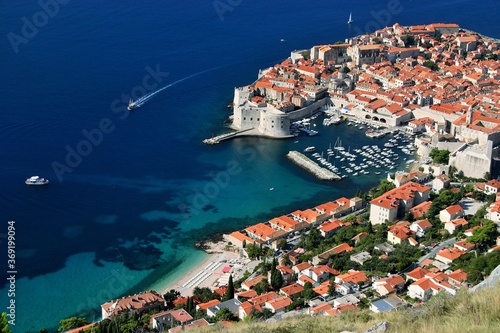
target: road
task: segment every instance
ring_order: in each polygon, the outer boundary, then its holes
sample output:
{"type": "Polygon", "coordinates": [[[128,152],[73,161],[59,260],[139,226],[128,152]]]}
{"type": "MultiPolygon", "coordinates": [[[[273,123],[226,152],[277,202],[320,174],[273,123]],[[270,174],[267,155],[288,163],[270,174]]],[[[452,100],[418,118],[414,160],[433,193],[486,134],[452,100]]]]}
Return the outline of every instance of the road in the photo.
{"type": "Polygon", "coordinates": [[[454,236],[453,238],[449,239],[438,244],[428,253],[420,258],[419,259],[417,263],[419,266],[425,260],[435,257],[438,252],[443,248],[446,248],[450,246],[455,243],[456,239],[454,236]]]}

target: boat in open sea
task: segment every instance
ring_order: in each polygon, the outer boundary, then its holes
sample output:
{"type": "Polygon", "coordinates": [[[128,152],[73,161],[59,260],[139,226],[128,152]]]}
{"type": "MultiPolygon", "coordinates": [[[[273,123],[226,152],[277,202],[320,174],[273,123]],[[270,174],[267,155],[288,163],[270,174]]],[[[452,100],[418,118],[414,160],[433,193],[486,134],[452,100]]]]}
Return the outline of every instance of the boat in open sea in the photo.
{"type": "Polygon", "coordinates": [[[129,101],[129,104],[127,108],[129,111],[133,110],[135,108],[136,104],[133,100],[132,97],[129,101]]]}
{"type": "Polygon", "coordinates": [[[28,185],[47,185],[49,182],[49,180],[38,176],[33,176],[27,179],[26,178],[25,184],[28,185]]]}

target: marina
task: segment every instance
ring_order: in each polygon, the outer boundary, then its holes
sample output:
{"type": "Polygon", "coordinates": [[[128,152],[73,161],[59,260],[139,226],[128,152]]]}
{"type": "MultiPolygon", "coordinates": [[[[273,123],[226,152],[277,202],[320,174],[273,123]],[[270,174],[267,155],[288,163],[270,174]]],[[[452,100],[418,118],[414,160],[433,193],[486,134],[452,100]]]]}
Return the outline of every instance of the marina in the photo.
{"type": "MultiPolygon", "coordinates": [[[[414,155],[415,149],[412,137],[403,131],[396,129],[383,127],[380,125],[366,122],[353,118],[346,122],[334,127],[329,128],[329,121],[324,121],[332,117],[332,110],[328,115],[326,111],[322,122],[325,127],[317,126],[317,131],[321,132],[318,138],[307,140],[315,140],[314,144],[304,149],[304,153],[310,154],[310,158],[321,168],[331,171],[341,179],[374,175],[378,176],[384,174],[397,172],[398,168],[408,168],[416,160],[412,159],[407,160],[406,154],[409,158],[414,155]],[[358,135],[360,130],[364,131],[366,139],[358,135]],[[331,140],[333,133],[338,135],[335,140],[331,140]],[[325,136],[329,141],[325,142],[325,136]],[[320,142],[315,141],[321,138],[320,142]]],[[[316,126],[314,119],[305,119],[301,121],[316,126]]]]}

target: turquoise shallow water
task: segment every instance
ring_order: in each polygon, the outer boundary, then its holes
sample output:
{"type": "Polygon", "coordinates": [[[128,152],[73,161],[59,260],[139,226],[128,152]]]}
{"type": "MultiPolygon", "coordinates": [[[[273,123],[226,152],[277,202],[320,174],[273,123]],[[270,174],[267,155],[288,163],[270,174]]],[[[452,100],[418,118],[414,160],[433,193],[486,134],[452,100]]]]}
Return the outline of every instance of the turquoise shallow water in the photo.
{"type": "MultiPolygon", "coordinates": [[[[288,1],[286,5],[261,1],[243,1],[220,18],[211,1],[150,1],[146,4],[129,0],[116,3],[90,0],[83,2],[68,2],[15,52],[6,37],[0,45],[0,94],[4,102],[0,118],[0,216],[3,221],[15,220],[17,240],[16,325],[13,332],[37,331],[44,327],[56,329],[60,319],[74,315],[84,315],[90,320],[100,318],[99,305],[110,299],[169,283],[186,269],[203,260],[204,253],[194,250],[193,243],[214,233],[237,229],[298,209],[304,209],[341,196],[352,196],[358,188],[367,189],[379,180],[375,175],[350,179],[334,184],[319,182],[286,159],[286,151],[314,145],[323,150],[339,136],[352,148],[368,139],[343,125],[322,130],[317,137],[300,137],[298,142],[248,138],[236,139],[217,146],[205,146],[200,141],[223,130],[223,123],[230,113],[226,106],[232,99],[233,88],[255,81],[258,70],[286,58],[291,50],[337,41],[378,24],[376,14],[388,9],[388,2],[361,0],[343,5],[337,3],[288,1]],[[113,103],[124,95],[135,93],[149,72],[147,68],[158,69],[162,74],[156,87],[170,86],[132,113],[125,113],[113,103]],[[64,163],[69,149],[75,149],[88,139],[83,132],[96,129],[105,118],[113,129],[59,180],[52,166],[54,162],[64,163]],[[34,174],[49,178],[52,184],[43,188],[27,188],[22,181],[34,174]],[[349,27],[344,23],[352,10],[355,23],[349,27]],[[231,170],[230,179],[216,177],[231,170]]],[[[403,11],[390,15],[391,23],[411,24],[441,21],[455,23],[499,37],[494,1],[455,0],[429,4],[402,0],[403,11]]],[[[37,2],[0,2],[1,32],[5,37],[10,33],[22,34],[23,16],[30,20],[41,10],[37,2]]],[[[7,295],[7,287],[2,284],[0,294],[7,295]]],[[[1,296],[0,305],[5,306],[8,298],[1,296]]]]}

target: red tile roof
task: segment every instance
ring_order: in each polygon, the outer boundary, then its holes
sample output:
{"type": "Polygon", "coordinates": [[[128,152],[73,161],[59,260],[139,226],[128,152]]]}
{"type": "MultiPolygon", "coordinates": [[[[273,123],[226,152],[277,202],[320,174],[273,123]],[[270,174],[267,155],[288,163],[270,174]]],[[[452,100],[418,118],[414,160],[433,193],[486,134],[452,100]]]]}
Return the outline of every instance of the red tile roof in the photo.
{"type": "Polygon", "coordinates": [[[408,200],[414,197],[415,192],[423,193],[431,190],[431,188],[427,186],[413,182],[409,182],[397,188],[391,190],[376,198],[371,200],[371,204],[383,207],[388,209],[398,207],[400,200],[408,200]]]}

